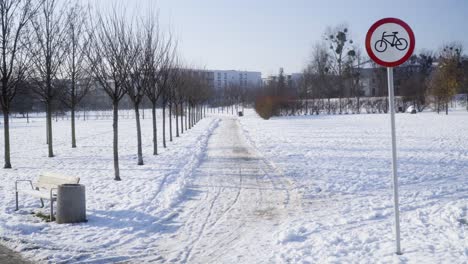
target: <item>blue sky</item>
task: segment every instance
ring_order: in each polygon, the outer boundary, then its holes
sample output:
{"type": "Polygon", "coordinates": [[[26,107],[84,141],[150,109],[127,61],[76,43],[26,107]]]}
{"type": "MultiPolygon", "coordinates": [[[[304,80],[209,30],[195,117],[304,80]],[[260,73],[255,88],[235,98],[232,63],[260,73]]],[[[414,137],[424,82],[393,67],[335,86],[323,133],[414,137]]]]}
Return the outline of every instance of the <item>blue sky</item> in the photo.
{"type": "MultiPolygon", "coordinates": [[[[410,1],[400,0],[385,1],[375,0],[348,1],[344,0],[321,1],[315,0],[250,0],[141,0],[129,1],[122,2],[136,13],[146,12],[150,3],[159,9],[162,23],[170,26],[179,39],[180,52],[187,64],[213,69],[228,69],[260,71],[264,74],[276,73],[279,67],[284,67],[286,72],[298,72],[304,67],[310,55],[313,44],[321,40],[327,26],[334,26],[345,23],[349,26],[352,38],[364,50],[364,37],[371,24],[377,20],[386,17],[396,17],[405,21],[412,27],[416,37],[416,52],[425,49],[436,50],[445,43],[452,41],[460,41],[468,51],[468,1],[446,0],[431,1],[415,0],[410,1]]],[[[92,2],[97,1],[103,6],[110,6],[113,0],[87,0],[92,2]]]]}

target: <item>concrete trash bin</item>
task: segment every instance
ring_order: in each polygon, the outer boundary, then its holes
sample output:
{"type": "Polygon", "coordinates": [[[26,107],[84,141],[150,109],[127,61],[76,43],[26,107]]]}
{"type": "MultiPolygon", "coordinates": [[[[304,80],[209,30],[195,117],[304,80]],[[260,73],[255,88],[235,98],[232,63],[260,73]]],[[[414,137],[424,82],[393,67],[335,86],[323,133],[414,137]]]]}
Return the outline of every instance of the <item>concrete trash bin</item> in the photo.
{"type": "Polygon", "coordinates": [[[60,224],[67,223],[77,223],[86,221],[86,205],[85,190],[85,186],[80,184],[63,184],[58,186],[57,195],[57,202],[56,223],[60,224]]]}

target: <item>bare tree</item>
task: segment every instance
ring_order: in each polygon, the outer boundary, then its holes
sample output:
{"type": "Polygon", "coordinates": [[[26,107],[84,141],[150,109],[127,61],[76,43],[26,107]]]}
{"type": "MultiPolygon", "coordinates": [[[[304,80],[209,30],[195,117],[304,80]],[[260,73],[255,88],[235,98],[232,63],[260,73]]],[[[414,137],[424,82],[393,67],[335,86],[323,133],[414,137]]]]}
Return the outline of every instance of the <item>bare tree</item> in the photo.
{"type": "MultiPolygon", "coordinates": [[[[174,70],[172,75],[172,79],[173,89],[172,102],[174,105],[174,109],[176,129],[176,137],[180,137],[179,130],[179,115],[182,120],[183,110],[181,106],[183,102],[184,96],[185,81],[187,80],[185,70],[181,66],[177,66],[174,70]]],[[[180,133],[183,133],[183,124],[181,121],[180,133]]]]}
{"type": "MultiPolygon", "coordinates": [[[[128,42],[128,49],[126,59],[129,71],[129,78],[125,79],[123,83],[126,91],[133,104],[135,115],[137,134],[137,147],[138,165],[144,165],[143,159],[142,148],[141,126],[140,121],[140,105],[145,94],[144,92],[147,80],[145,74],[147,60],[143,48],[149,44],[146,43],[152,40],[149,38],[146,29],[141,32],[133,33],[129,27],[127,34],[128,42]]],[[[146,24],[137,25],[138,28],[144,28],[146,24]]]]}
{"type": "Polygon", "coordinates": [[[65,61],[63,69],[66,80],[64,83],[64,87],[61,98],[62,102],[70,109],[71,115],[71,136],[72,148],[76,148],[75,111],[77,106],[88,92],[92,82],[89,73],[89,64],[87,58],[88,50],[90,47],[89,35],[86,31],[88,17],[83,6],[79,4],[75,4],[68,10],[66,20],[66,46],[65,61]]]}
{"type": "Polygon", "coordinates": [[[325,39],[328,43],[332,56],[333,61],[331,70],[332,69],[337,78],[337,84],[339,100],[339,113],[342,114],[342,99],[344,95],[344,91],[345,87],[344,82],[344,67],[345,61],[351,60],[356,54],[352,45],[353,41],[349,39],[349,33],[348,29],[346,25],[341,25],[333,29],[328,29],[326,33],[325,39]]]}
{"type": "Polygon", "coordinates": [[[325,107],[324,99],[328,98],[327,111],[329,115],[331,112],[331,98],[335,95],[334,91],[330,88],[335,80],[332,74],[332,62],[331,57],[324,43],[319,42],[313,46],[311,58],[309,64],[305,70],[304,69],[303,85],[305,85],[306,93],[310,94],[312,101],[311,111],[319,115],[320,107],[325,107]]]}
{"type": "Polygon", "coordinates": [[[46,127],[48,148],[48,156],[53,158],[54,154],[53,149],[52,122],[53,102],[56,98],[60,84],[58,75],[65,58],[65,51],[64,46],[66,37],[66,31],[64,26],[64,10],[60,9],[56,0],[45,0],[37,16],[32,19],[33,32],[30,39],[28,40],[32,66],[32,79],[34,82],[34,91],[44,103],[46,108],[46,119],[47,123],[46,127]]]}
{"type": "Polygon", "coordinates": [[[407,62],[397,69],[395,73],[397,79],[401,84],[400,94],[403,96],[403,101],[412,105],[414,109],[420,112],[424,109],[426,105],[425,98],[427,94],[429,78],[433,69],[433,62],[435,58],[432,51],[423,50],[419,55],[413,55],[407,62]]]}
{"type": "Polygon", "coordinates": [[[0,5],[1,28],[0,35],[1,41],[0,46],[1,50],[0,75],[2,87],[0,93],[0,101],[2,109],[4,121],[4,168],[11,168],[10,149],[9,116],[11,108],[11,103],[19,90],[20,84],[26,79],[27,63],[26,50],[27,46],[25,45],[27,32],[26,29],[27,25],[36,13],[41,3],[40,1],[30,0],[1,0],[0,5]]]}
{"type": "Polygon", "coordinates": [[[344,66],[343,75],[345,84],[349,89],[348,95],[357,99],[355,100],[348,100],[349,104],[351,105],[352,113],[360,113],[361,103],[360,98],[363,94],[362,86],[360,81],[361,79],[361,73],[362,65],[366,62],[361,54],[361,50],[354,46],[354,56],[348,56],[344,66]]]}
{"type": "Polygon", "coordinates": [[[201,118],[201,108],[202,104],[208,100],[211,96],[213,94],[207,82],[203,77],[203,75],[198,74],[199,70],[195,70],[190,72],[191,76],[190,81],[186,87],[184,92],[186,95],[186,103],[188,107],[188,115],[189,119],[188,126],[189,129],[193,127],[201,118]]]}
{"type": "Polygon", "coordinates": [[[172,124],[172,120],[174,97],[176,81],[177,81],[178,69],[174,64],[172,68],[171,66],[168,85],[166,89],[166,91],[164,95],[167,100],[169,109],[168,110],[168,114],[169,114],[168,118],[169,124],[169,141],[171,142],[173,141],[172,124]]]}
{"type": "Polygon", "coordinates": [[[457,43],[452,43],[444,46],[440,52],[439,64],[437,68],[433,73],[430,83],[430,94],[435,100],[437,112],[440,112],[441,108],[445,108],[445,111],[448,116],[449,101],[450,102],[462,83],[462,62],[461,64],[463,46],[457,43]]]}
{"type": "Polygon", "coordinates": [[[182,84],[182,70],[179,64],[177,56],[174,59],[173,65],[171,69],[169,78],[167,94],[169,105],[169,139],[172,143],[173,139],[172,126],[172,115],[175,115],[176,137],[179,137],[178,126],[178,104],[177,95],[178,89],[180,92],[180,87],[182,84]]]}
{"type": "Polygon", "coordinates": [[[159,72],[157,82],[157,84],[161,92],[162,106],[162,116],[163,120],[162,124],[163,128],[163,147],[165,148],[167,147],[166,142],[166,108],[168,104],[170,97],[170,93],[169,88],[170,84],[171,72],[173,69],[173,65],[176,54],[175,52],[175,48],[172,48],[165,52],[164,53],[164,57],[161,64],[159,68],[159,72]]]}
{"type": "Polygon", "coordinates": [[[169,37],[168,39],[164,39],[160,33],[159,26],[156,19],[152,18],[146,28],[147,40],[144,50],[146,61],[146,67],[145,74],[146,78],[145,93],[151,104],[152,109],[153,155],[158,155],[157,126],[157,122],[156,111],[157,103],[163,92],[163,86],[160,85],[162,75],[166,73],[165,68],[171,63],[172,57],[172,39],[169,37]]]}
{"type": "Polygon", "coordinates": [[[467,112],[468,110],[468,58],[466,57],[465,56],[462,60],[462,83],[461,87],[460,92],[465,94],[465,105],[467,112]]]}
{"type": "MultiPolygon", "coordinates": [[[[175,92],[174,100],[176,105],[178,107],[176,111],[180,117],[180,135],[179,132],[179,127],[177,124],[176,129],[176,136],[179,137],[184,131],[183,122],[184,110],[183,106],[184,98],[184,91],[186,84],[187,79],[186,74],[183,70],[180,75],[179,81],[177,86],[175,92]]],[[[178,122],[177,117],[176,115],[176,122],[178,122]]]]}
{"type": "Polygon", "coordinates": [[[129,79],[130,69],[128,58],[132,50],[129,35],[132,27],[125,18],[125,14],[120,14],[115,8],[108,16],[98,15],[98,21],[94,28],[89,31],[92,37],[92,47],[88,54],[91,64],[91,71],[96,82],[101,86],[112,101],[113,113],[113,146],[114,168],[115,180],[120,181],[119,159],[118,152],[118,117],[119,103],[126,93],[125,82],[129,79]]]}

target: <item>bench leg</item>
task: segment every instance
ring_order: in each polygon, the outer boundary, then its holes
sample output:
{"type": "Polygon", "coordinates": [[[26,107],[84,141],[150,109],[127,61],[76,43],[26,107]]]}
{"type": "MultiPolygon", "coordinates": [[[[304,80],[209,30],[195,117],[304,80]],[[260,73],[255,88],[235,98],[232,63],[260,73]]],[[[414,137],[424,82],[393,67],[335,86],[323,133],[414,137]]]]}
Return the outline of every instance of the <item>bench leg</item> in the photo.
{"type": "Polygon", "coordinates": [[[53,219],[53,200],[51,200],[50,203],[50,220],[52,223],[53,219]]]}
{"type": "Polygon", "coordinates": [[[44,202],[42,198],[40,198],[41,206],[41,208],[44,208],[45,204],[44,206],[44,202]]]}
{"type": "Polygon", "coordinates": [[[18,204],[18,192],[16,192],[16,211],[20,210],[19,209],[18,204]]]}

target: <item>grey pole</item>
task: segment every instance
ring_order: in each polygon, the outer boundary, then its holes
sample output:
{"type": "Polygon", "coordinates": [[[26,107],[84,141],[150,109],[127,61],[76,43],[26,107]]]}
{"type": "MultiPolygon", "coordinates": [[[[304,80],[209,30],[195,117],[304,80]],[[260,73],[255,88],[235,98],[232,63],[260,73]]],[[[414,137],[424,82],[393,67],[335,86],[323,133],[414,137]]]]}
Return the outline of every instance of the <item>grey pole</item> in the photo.
{"type": "Polygon", "coordinates": [[[394,85],[393,70],[392,66],[387,68],[388,78],[388,86],[389,104],[389,108],[391,119],[392,148],[392,160],[393,182],[394,200],[395,222],[396,246],[396,254],[401,256],[400,233],[399,206],[398,183],[397,163],[396,142],[395,114],[394,95],[394,85]]]}

